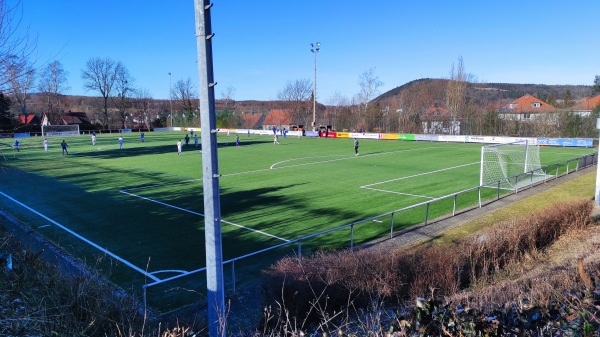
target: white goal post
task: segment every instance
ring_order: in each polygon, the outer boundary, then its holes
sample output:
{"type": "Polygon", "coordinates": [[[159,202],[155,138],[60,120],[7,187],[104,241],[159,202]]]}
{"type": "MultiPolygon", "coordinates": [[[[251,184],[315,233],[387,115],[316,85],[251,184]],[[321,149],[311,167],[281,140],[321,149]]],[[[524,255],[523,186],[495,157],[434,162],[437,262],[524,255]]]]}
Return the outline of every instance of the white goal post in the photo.
{"type": "Polygon", "coordinates": [[[42,137],[65,136],[75,136],[80,134],[79,125],[42,125],[42,137]]]}
{"type": "Polygon", "coordinates": [[[523,140],[510,143],[485,146],[482,146],[481,153],[480,186],[485,187],[508,189],[513,190],[539,181],[545,179],[545,173],[541,168],[539,151],[539,147],[531,140],[523,140]]]}

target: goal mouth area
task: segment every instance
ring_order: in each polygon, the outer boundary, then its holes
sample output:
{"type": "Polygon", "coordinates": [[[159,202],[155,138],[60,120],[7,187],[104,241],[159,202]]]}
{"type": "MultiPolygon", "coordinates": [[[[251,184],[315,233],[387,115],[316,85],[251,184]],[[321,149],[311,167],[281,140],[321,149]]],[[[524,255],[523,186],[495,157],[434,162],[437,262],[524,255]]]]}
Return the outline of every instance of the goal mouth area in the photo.
{"type": "Polygon", "coordinates": [[[505,190],[513,191],[525,188],[531,186],[536,185],[547,180],[548,176],[544,170],[540,168],[536,170],[497,180],[493,181],[484,181],[481,185],[481,187],[485,188],[505,190]]]}
{"type": "Polygon", "coordinates": [[[540,164],[540,160],[539,147],[534,140],[519,140],[515,142],[482,146],[481,153],[480,186],[485,187],[509,190],[514,190],[519,189],[546,179],[546,175],[540,164]]]}

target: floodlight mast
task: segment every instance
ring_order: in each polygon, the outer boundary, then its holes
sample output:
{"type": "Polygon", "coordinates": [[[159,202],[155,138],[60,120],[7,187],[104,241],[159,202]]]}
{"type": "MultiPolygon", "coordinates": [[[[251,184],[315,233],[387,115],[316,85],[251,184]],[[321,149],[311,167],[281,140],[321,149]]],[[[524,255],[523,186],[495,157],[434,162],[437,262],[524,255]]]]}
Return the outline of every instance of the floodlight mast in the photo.
{"type": "Polygon", "coordinates": [[[171,72],[168,73],[169,77],[169,94],[170,112],[170,127],[173,128],[173,118],[172,101],[172,97],[171,72]]]}
{"type": "Polygon", "coordinates": [[[320,42],[316,42],[315,44],[311,43],[311,51],[314,55],[314,81],[313,102],[313,120],[312,122],[313,130],[316,126],[316,103],[317,73],[317,69],[316,56],[317,54],[320,50],[320,42]]]}
{"type": "Polygon", "coordinates": [[[212,46],[212,39],[214,35],[211,31],[211,20],[210,9],[213,5],[207,0],[194,0],[196,28],[196,37],[198,57],[199,89],[199,100],[202,142],[202,168],[204,200],[205,241],[206,251],[208,318],[209,337],[220,337],[225,336],[225,324],[221,324],[225,318],[224,280],[220,210],[219,178],[217,148],[217,137],[214,88],[215,84],[213,73],[212,46]]]}

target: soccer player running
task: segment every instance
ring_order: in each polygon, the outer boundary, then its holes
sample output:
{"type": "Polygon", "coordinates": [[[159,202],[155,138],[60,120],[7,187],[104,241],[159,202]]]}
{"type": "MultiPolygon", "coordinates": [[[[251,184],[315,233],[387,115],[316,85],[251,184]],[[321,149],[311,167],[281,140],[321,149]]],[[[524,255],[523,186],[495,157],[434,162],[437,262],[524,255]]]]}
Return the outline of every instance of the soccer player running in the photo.
{"type": "Polygon", "coordinates": [[[119,148],[122,149],[123,147],[123,143],[124,141],[122,136],[120,136],[118,141],[119,145],[119,148]]]}
{"type": "Polygon", "coordinates": [[[14,148],[18,151],[16,152],[20,152],[20,150],[19,145],[20,145],[18,140],[15,140],[14,144],[14,148]]]}
{"type": "Polygon", "coordinates": [[[181,156],[182,150],[182,143],[180,139],[177,143],[177,146],[178,156],[181,156]]]}
{"type": "Polygon", "coordinates": [[[355,156],[359,156],[358,155],[359,142],[357,138],[354,138],[354,144],[355,156]]]}

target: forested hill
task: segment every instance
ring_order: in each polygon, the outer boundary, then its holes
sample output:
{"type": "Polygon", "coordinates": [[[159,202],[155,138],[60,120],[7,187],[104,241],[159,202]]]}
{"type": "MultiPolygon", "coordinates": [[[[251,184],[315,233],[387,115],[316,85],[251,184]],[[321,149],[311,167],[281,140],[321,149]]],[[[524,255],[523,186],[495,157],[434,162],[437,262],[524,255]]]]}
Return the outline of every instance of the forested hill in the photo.
{"type": "MultiPolygon", "coordinates": [[[[533,84],[490,83],[467,83],[467,96],[477,102],[484,104],[491,101],[511,101],[527,94],[534,96],[549,103],[552,101],[561,101],[567,99],[571,99],[577,101],[591,96],[592,90],[592,85],[555,85],[533,84]]],[[[424,89],[437,96],[439,100],[443,99],[444,93],[448,79],[436,79],[426,78],[412,81],[381,94],[375,101],[387,101],[401,96],[403,92],[414,92],[416,87],[419,87],[420,91],[424,89]]]]}

